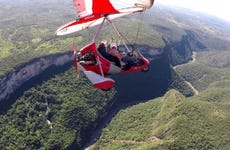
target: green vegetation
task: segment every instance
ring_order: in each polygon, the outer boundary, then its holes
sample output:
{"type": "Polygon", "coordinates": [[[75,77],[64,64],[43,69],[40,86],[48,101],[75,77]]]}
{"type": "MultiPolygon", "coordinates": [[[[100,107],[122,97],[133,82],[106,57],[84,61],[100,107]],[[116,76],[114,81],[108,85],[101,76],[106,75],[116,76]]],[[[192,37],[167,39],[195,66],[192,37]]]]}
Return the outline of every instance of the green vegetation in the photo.
{"type": "Polygon", "coordinates": [[[209,95],[203,94],[199,97],[186,98],[176,91],[175,90],[171,90],[163,97],[133,106],[125,110],[120,111],[116,116],[104,130],[99,140],[90,149],[136,149],[140,150],[153,149],[196,149],[203,150],[210,149],[219,149],[226,150],[230,148],[229,140],[230,128],[229,126],[230,116],[229,112],[230,106],[229,104],[221,103],[209,102],[209,95]],[[205,100],[203,96],[207,96],[205,100]]]}
{"type": "Polygon", "coordinates": [[[185,79],[185,80],[190,82],[195,87],[200,91],[202,91],[206,89],[211,83],[219,81],[223,82],[226,80],[230,80],[230,69],[228,63],[229,63],[229,59],[223,59],[228,57],[230,53],[229,51],[216,51],[212,52],[201,52],[197,53],[197,57],[195,62],[184,65],[183,65],[176,67],[176,69],[177,73],[185,79]],[[222,56],[221,58],[219,57],[222,56]],[[214,60],[219,60],[217,61],[214,60]],[[221,67],[218,66],[223,66],[221,67]]]}
{"type": "Polygon", "coordinates": [[[172,69],[171,71],[172,81],[169,87],[169,89],[175,89],[177,90],[185,96],[188,97],[193,96],[194,94],[193,89],[192,91],[191,87],[188,86],[183,78],[178,75],[176,71],[172,69]]]}
{"type": "Polygon", "coordinates": [[[225,68],[230,67],[230,51],[228,49],[225,51],[215,51],[209,52],[211,51],[205,52],[199,52],[199,54],[196,59],[201,63],[203,63],[211,67],[218,68],[225,68]]]}
{"type": "Polygon", "coordinates": [[[105,92],[95,89],[89,85],[89,81],[85,78],[77,79],[74,70],[70,68],[70,70],[48,81],[25,92],[5,113],[1,115],[0,124],[0,131],[1,135],[0,140],[1,141],[0,148],[1,149],[62,149],[70,147],[77,148],[81,147],[81,145],[86,139],[89,133],[93,130],[96,125],[98,118],[106,112],[112,103],[112,98],[116,91],[105,92]],[[47,100],[49,104],[49,109],[48,118],[52,123],[52,129],[47,123],[45,114],[47,110],[45,100],[47,100]]]}

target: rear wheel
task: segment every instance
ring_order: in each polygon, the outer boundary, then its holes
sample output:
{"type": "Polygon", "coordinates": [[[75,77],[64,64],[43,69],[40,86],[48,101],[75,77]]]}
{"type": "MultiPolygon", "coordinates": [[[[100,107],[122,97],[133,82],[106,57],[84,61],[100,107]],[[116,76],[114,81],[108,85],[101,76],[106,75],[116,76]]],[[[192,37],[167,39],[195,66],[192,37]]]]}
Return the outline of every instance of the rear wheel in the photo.
{"type": "Polygon", "coordinates": [[[148,72],[150,69],[149,65],[147,66],[140,71],[144,72],[148,72]]]}
{"type": "Polygon", "coordinates": [[[113,88],[109,88],[107,89],[100,89],[103,91],[109,91],[113,88]]]}

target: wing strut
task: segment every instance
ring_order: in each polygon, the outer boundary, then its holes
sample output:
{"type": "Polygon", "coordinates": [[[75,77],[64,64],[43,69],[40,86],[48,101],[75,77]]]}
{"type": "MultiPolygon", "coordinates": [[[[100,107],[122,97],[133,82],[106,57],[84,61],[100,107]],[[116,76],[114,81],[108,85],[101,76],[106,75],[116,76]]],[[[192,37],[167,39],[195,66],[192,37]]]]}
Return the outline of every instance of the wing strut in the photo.
{"type": "Polygon", "coordinates": [[[102,22],[97,30],[97,31],[93,39],[93,42],[95,42],[97,38],[102,27],[106,19],[106,17],[104,17],[102,22]]]}
{"type": "Polygon", "coordinates": [[[131,52],[131,51],[128,47],[126,43],[125,44],[124,40],[128,41],[119,31],[109,18],[110,17],[106,17],[106,19],[113,28],[116,33],[119,37],[122,42],[128,51],[131,52]]]}

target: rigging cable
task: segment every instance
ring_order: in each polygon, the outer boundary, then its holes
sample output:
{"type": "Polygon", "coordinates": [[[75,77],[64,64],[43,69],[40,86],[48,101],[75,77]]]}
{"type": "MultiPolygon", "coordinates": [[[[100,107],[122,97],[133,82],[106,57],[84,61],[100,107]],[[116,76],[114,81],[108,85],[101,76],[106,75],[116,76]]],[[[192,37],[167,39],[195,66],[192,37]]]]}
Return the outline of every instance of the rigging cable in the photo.
{"type": "Polygon", "coordinates": [[[143,24],[144,15],[145,11],[139,14],[141,15],[140,20],[140,21],[138,25],[137,32],[135,38],[133,42],[133,45],[135,45],[138,39],[140,32],[141,28],[143,24]]]}

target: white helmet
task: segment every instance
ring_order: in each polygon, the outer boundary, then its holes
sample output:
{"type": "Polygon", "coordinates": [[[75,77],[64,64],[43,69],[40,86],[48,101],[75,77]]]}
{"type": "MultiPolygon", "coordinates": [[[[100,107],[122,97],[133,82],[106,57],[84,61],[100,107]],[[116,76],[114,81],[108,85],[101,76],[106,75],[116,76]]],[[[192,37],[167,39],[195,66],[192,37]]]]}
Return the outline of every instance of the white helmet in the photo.
{"type": "Polygon", "coordinates": [[[115,43],[111,43],[110,47],[113,48],[117,49],[117,44],[115,43]]]}
{"type": "Polygon", "coordinates": [[[107,45],[107,40],[104,39],[100,42],[102,43],[106,45],[107,45]]]}

